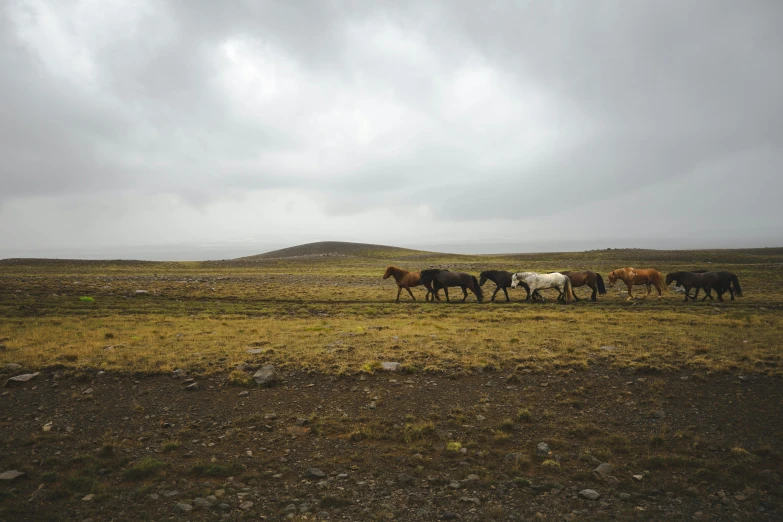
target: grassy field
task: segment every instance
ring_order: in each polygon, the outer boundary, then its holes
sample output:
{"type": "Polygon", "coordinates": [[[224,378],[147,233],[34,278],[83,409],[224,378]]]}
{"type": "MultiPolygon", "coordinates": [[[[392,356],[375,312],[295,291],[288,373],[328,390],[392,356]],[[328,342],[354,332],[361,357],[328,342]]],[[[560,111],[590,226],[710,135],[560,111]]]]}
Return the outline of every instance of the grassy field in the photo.
{"type": "Polygon", "coordinates": [[[371,247],[332,250],[312,248],[225,262],[178,263],[5,260],[0,263],[0,378],[40,369],[37,380],[0,392],[0,471],[19,470],[24,477],[0,484],[0,520],[223,520],[266,520],[465,520],[776,520],[783,511],[783,420],[781,416],[781,342],[783,326],[783,249],[671,252],[637,250],[509,256],[456,256],[371,247]],[[512,302],[425,303],[422,287],[395,304],[396,285],[380,278],[387,264],[416,269],[434,265],[478,274],[487,268],[544,271],[586,268],[603,273],[626,265],[670,270],[708,268],[732,270],[739,276],[745,296],[725,303],[685,303],[680,293],[626,302],[624,287],[611,289],[596,302],[523,304],[524,291],[511,291],[512,302]],[[275,387],[256,387],[251,374],[265,363],[275,363],[280,379],[275,387]],[[403,372],[379,371],[383,361],[401,362],[403,372]],[[580,497],[583,487],[598,491],[599,502],[580,497]],[[610,476],[596,476],[597,464],[612,466],[610,476]],[[539,454],[537,443],[546,441],[552,451],[539,454]],[[184,379],[171,375],[176,367],[186,370],[184,379]]]}
{"type": "MultiPolygon", "coordinates": [[[[179,263],[9,260],[0,263],[0,337],[5,348],[0,353],[0,363],[20,363],[26,368],[43,368],[57,365],[78,370],[87,368],[146,373],[166,373],[179,366],[205,375],[229,371],[244,362],[266,362],[330,374],[371,372],[383,361],[399,361],[410,372],[465,372],[479,367],[505,371],[566,371],[599,362],[614,366],[654,370],[684,368],[780,375],[783,326],[783,249],[692,251],[607,250],[581,253],[495,256],[453,256],[379,247],[342,254],[315,254],[282,258],[250,258],[236,261],[179,263]],[[625,301],[618,285],[596,302],[528,304],[520,302],[524,291],[511,291],[512,302],[477,303],[471,293],[466,303],[425,303],[423,288],[414,289],[417,302],[404,295],[400,304],[393,303],[397,286],[380,278],[388,263],[414,269],[435,265],[477,274],[486,269],[546,271],[587,268],[603,273],[622,266],[653,267],[665,272],[703,267],[730,270],[738,274],[746,296],[735,301],[684,303],[681,293],[671,292],[662,299],[625,301]],[[247,354],[248,348],[262,348],[261,354],[247,354]]],[[[489,297],[495,285],[488,281],[483,290],[489,297]]],[[[575,290],[584,298],[589,297],[589,289],[575,290]]]]}

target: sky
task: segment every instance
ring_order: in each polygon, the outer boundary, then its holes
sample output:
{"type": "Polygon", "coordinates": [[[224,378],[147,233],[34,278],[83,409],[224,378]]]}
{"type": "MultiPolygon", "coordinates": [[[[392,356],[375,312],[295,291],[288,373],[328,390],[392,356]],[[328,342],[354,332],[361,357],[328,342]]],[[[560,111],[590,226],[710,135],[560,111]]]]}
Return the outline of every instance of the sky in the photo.
{"type": "Polygon", "coordinates": [[[467,253],[571,251],[628,247],[673,249],[783,246],[783,30],[783,1],[539,1],[535,2],[371,1],[53,0],[4,0],[0,12],[0,258],[33,257],[169,259],[226,259],[314,241],[352,241],[467,253]]]}

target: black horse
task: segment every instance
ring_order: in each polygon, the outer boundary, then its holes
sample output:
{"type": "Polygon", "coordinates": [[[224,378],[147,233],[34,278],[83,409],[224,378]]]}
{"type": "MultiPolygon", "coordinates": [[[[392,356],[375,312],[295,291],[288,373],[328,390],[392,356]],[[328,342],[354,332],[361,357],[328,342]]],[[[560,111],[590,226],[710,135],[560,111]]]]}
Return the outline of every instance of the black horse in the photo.
{"type": "Polygon", "coordinates": [[[427,282],[431,282],[434,290],[434,295],[436,299],[440,300],[438,293],[440,289],[444,290],[447,302],[450,302],[448,288],[458,286],[462,288],[463,294],[462,302],[465,302],[468,295],[467,289],[470,289],[476,296],[479,302],[483,301],[483,293],[476,277],[466,273],[456,272],[452,272],[442,269],[426,269],[421,271],[422,283],[426,285],[427,282]]]}
{"type": "MultiPolygon", "coordinates": [[[[673,281],[679,286],[685,287],[685,301],[687,302],[689,298],[696,300],[698,293],[701,288],[705,289],[706,297],[711,297],[711,290],[719,284],[719,277],[717,273],[713,272],[701,272],[697,273],[691,272],[677,271],[679,272],[668,273],[666,277],[666,285],[668,285],[673,281]],[[696,294],[692,297],[688,294],[692,288],[696,288],[696,294]]],[[[723,301],[722,295],[718,296],[719,301],[723,301]]]]}
{"type": "MultiPolygon", "coordinates": [[[[506,289],[511,287],[513,273],[505,271],[496,270],[482,271],[479,280],[479,285],[483,286],[487,280],[490,280],[496,284],[496,287],[491,298],[491,302],[494,302],[497,293],[502,289],[508,303],[510,300],[506,289]]],[[[520,282],[519,286],[523,287],[526,291],[528,299],[530,296],[530,290],[528,285],[524,282],[520,282]]],[[[543,299],[537,291],[534,291],[534,298],[538,297],[543,299]]]]}
{"type": "MultiPolygon", "coordinates": [[[[734,273],[726,271],[715,272],[718,276],[718,284],[712,287],[719,296],[719,300],[722,301],[722,296],[726,291],[730,292],[731,300],[735,300],[735,294],[738,298],[743,296],[740,284],[738,278],[734,273]]],[[[698,270],[693,273],[707,273],[707,270],[698,270]]],[[[711,295],[707,296],[713,299],[711,295]]],[[[697,290],[697,296],[698,294],[698,288],[697,290]]]]}

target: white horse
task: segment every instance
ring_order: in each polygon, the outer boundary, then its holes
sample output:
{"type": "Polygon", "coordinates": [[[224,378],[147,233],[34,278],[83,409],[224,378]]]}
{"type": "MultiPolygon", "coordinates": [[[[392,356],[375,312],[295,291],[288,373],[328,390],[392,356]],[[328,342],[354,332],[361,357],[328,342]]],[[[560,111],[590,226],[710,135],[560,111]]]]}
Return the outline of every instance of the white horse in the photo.
{"type": "MultiPolygon", "coordinates": [[[[512,275],[511,287],[515,288],[523,282],[529,286],[531,295],[537,290],[555,288],[559,293],[558,300],[564,300],[567,302],[574,298],[570,279],[566,276],[560,273],[541,274],[530,272],[519,272],[512,275]]],[[[530,301],[530,295],[526,300],[530,301]]]]}

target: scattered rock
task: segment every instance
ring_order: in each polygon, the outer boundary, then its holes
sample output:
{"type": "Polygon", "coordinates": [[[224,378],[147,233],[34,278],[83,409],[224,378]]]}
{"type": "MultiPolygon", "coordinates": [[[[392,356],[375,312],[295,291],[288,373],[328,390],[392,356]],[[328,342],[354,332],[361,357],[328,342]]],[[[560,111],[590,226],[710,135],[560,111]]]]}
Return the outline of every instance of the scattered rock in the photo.
{"type": "Polygon", "coordinates": [[[386,371],[396,371],[402,366],[401,363],[397,362],[382,362],[381,365],[382,369],[386,371]]]}
{"type": "Polygon", "coordinates": [[[28,382],[37,378],[40,374],[40,372],[33,372],[35,373],[24,374],[9,378],[5,383],[5,387],[21,386],[28,382]]]}
{"type": "Polygon", "coordinates": [[[639,474],[635,474],[637,475],[632,475],[632,478],[638,482],[641,482],[643,479],[643,475],[639,474]]]}
{"type": "Polygon", "coordinates": [[[173,378],[181,378],[186,377],[187,374],[186,371],[180,368],[176,368],[172,373],[173,378]]]}
{"type": "Polygon", "coordinates": [[[254,502],[252,501],[245,501],[240,504],[239,508],[244,511],[246,511],[250,509],[254,506],[254,502]]]}
{"type": "Polygon", "coordinates": [[[602,463],[597,467],[593,470],[593,474],[597,479],[601,480],[605,480],[612,472],[612,466],[607,463],[602,463]]]}
{"type": "Polygon", "coordinates": [[[402,485],[408,485],[414,482],[414,478],[411,476],[404,473],[400,473],[397,477],[397,482],[402,485]]]}
{"type": "Polygon", "coordinates": [[[598,500],[600,498],[600,494],[596,491],[591,489],[584,489],[580,491],[579,492],[579,496],[589,500],[594,501],[598,500]]]}
{"type": "Polygon", "coordinates": [[[21,365],[17,363],[8,363],[5,365],[5,369],[9,371],[18,371],[22,369],[21,365]]]}
{"type": "Polygon", "coordinates": [[[547,443],[543,442],[541,442],[537,444],[536,451],[536,455],[540,457],[544,457],[549,456],[552,454],[551,450],[547,443]]]}
{"type": "Polygon", "coordinates": [[[260,354],[264,352],[264,350],[260,348],[255,348],[253,349],[248,349],[245,351],[249,354],[253,355],[260,354]]]}
{"type": "Polygon", "coordinates": [[[249,392],[245,390],[238,393],[238,396],[241,397],[245,397],[249,395],[249,392]]]}
{"type": "Polygon", "coordinates": [[[0,474],[0,480],[11,481],[26,475],[24,472],[20,472],[16,470],[10,470],[4,472],[0,474]]]}
{"type": "Polygon", "coordinates": [[[461,499],[460,497],[460,502],[467,503],[471,503],[476,505],[480,505],[480,501],[478,498],[474,497],[462,497],[461,499]]]}
{"type": "Polygon", "coordinates": [[[657,419],[661,420],[666,418],[666,413],[662,410],[658,410],[654,412],[653,412],[651,416],[656,419],[657,419]]]}
{"type": "Polygon", "coordinates": [[[631,497],[632,496],[628,493],[623,492],[618,495],[621,500],[629,500],[631,497]]]}
{"type": "Polygon", "coordinates": [[[95,498],[95,494],[88,494],[81,499],[84,501],[91,501],[95,498]]]}
{"type": "Polygon", "coordinates": [[[264,386],[271,386],[277,381],[277,377],[274,365],[263,365],[253,376],[253,378],[257,384],[264,386]]]}
{"type": "Polygon", "coordinates": [[[141,295],[150,293],[149,292],[149,291],[141,289],[137,289],[135,292],[136,295],[141,295]]]}
{"type": "Polygon", "coordinates": [[[195,506],[207,508],[212,506],[212,502],[211,502],[204,498],[198,497],[193,500],[193,503],[195,506]]]}
{"type": "Polygon", "coordinates": [[[607,345],[606,346],[602,346],[601,345],[600,350],[609,351],[616,351],[616,347],[615,346],[607,345]]]}
{"type": "Polygon", "coordinates": [[[314,478],[324,478],[328,475],[321,470],[317,468],[308,468],[307,472],[309,477],[314,478]]]}
{"type": "Polygon", "coordinates": [[[185,503],[176,503],[174,507],[175,510],[184,512],[188,512],[192,511],[193,507],[192,505],[185,503]]]}
{"type": "Polygon", "coordinates": [[[186,390],[191,391],[196,391],[200,389],[200,386],[198,382],[193,382],[186,387],[186,390]]]}

